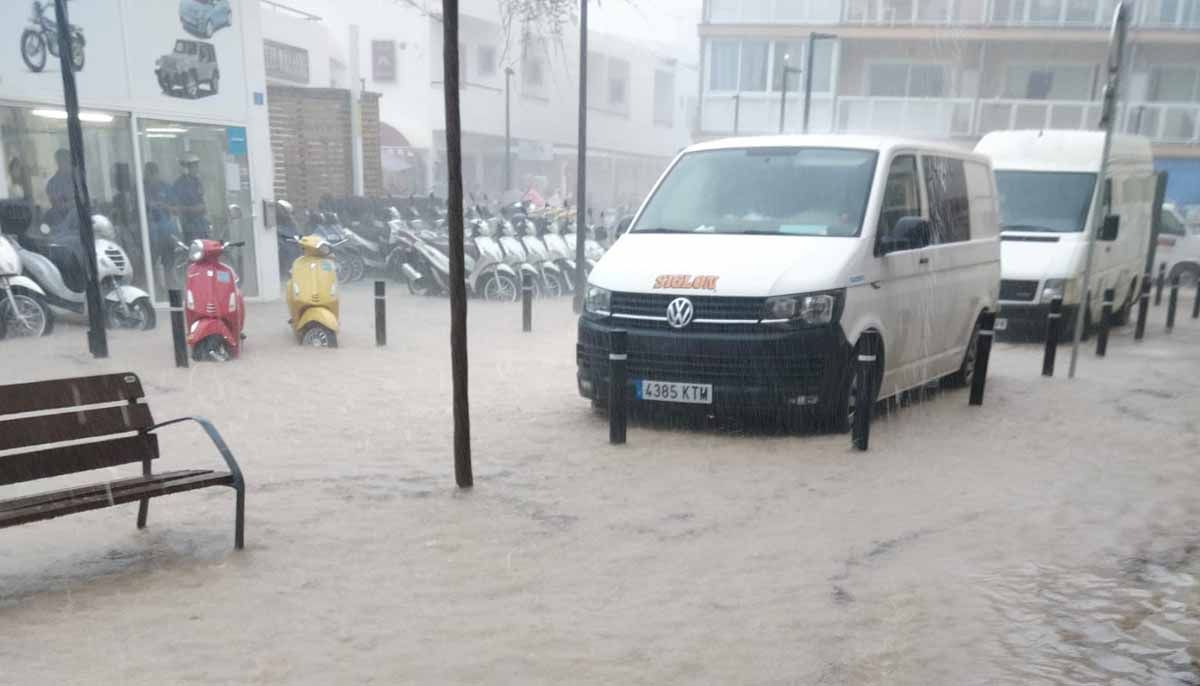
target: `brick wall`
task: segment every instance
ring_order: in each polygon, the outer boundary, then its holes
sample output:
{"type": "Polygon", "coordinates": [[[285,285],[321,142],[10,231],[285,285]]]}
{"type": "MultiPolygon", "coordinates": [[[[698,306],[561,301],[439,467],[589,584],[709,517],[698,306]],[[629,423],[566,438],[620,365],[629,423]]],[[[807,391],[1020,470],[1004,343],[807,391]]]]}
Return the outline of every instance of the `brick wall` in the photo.
{"type": "MultiPolygon", "coordinates": [[[[268,98],[272,153],[275,167],[274,190],[276,198],[286,199],[298,208],[315,208],[324,194],[340,199],[351,196],[353,190],[350,93],[343,89],[309,88],[272,85],[268,87],[268,98]]],[[[362,99],[364,170],[364,185],[367,196],[382,194],[382,172],[379,142],[379,119],[378,94],[364,93],[362,99]]]]}

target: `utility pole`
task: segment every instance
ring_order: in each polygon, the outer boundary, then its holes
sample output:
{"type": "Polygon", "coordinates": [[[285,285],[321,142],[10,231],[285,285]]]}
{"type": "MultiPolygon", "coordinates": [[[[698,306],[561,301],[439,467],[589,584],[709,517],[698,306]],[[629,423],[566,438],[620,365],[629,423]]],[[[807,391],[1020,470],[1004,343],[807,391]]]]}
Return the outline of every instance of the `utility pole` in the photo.
{"type": "Polygon", "coordinates": [[[582,313],[587,287],[585,264],[586,222],[586,166],[587,136],[588,12],[588,0],[580,0],[580,49],[579,99],[577,157],[576,230],[577,234],[575,288],[573,303],[574,313],[582,313]]]}
{"type": "Polygon", "coordinates": [[[444,90],[448,184],[447,201],[448,205],[451,329],[450,334],[453,384],[453,435],[456,482],[461,489],[473,487],[473,478],[471,457],[467,341],[467,310],[464,259],[464,221],[460,100],[459,83],[460,79],[458,45],[458,0],[442,0],[443,12],[443,38],[444,90]]]}
{"type": "Polygon", "coordinates": [[[1095,247],[1099,227],[1105,223],[1105,218],[1099,215],[1102,209],[1108,210],[1103,197],[1109,163],[1109,157],[1117,112],[1121,69],[1126,38],[1128,16],[1127,3],[1121,0],[1114,13],[1107,66],[1106,84],[1104,90],[1101,123],[1104,130],[1103,152],[1092,200],[1091,219],[1088,237],[1080,305],[1075,314],[1073,343],[1068,378],[1074,378],[1076,370],[1079,347],[1083,331],[1086,311],[1089,307],[1089,293],[1095,247]]]}
{"type": "Polygon", "coordinates": [[[788,63],[790,55],[784,54],[784,65],[781,71],[781,91],[780,112],[779,133],[783,134],[785,130],[786,112],[786,102],[788,86],[788,76],[792,73],[801,73],[800,69],[791,67],[788,63]]]}
{"type": "Polygon", "coordinates": [[[808,42],[807,49],[805,75],[805,87],[802,132],[806,134],[809,132],[810,110],[813,82],[815,45],[817,40],[832,40],[837,38],[836,34],[810,32],[808,42]]]}
{"type": "Polygon", "coordinates": [[[66,0],[55,0],[58,48],[63,85],[64,102],[68,117],[67,122],[75,205],[79,224],[80,239],[83,250],[86,274],[86,299],[89,327],[87,336],[89,351],[97,359],[108,357],[108,351],[103,304],[100,294],[94,232],[91,215],[90,197],[87,185],[84,151],[75,76],[72,64],[72,43],[66,0]]]}
{"type": "Polygon", "coordinates": [[[504,179],[504,191],[512,190],[512,163],[511,140],[511,101],[510,97],[511,81],[514,71],[511,67],[505,67],[505,156],[504,179]]]}

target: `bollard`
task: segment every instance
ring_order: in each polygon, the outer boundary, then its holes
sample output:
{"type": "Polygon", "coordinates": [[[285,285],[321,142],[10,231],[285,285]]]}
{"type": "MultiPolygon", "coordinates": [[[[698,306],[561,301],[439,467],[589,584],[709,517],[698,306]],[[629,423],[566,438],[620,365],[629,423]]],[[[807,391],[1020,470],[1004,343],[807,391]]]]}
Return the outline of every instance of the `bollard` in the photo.
{"type": "Polygon", "coordinates": [[[1172,280],[1169,296],[1167,313],[1166,330],[1168,332],[1172,331],[1174,327],[1180,280],[1180,278],[1177,274],[1172,280]]]}
{"type": "Polygon", "coordinates": [[[980,317],[980,330],[978,335],[976,357],[970,392],[969,404],[973,406],[982,405],[983,400],[991,348],[994,335],[994,325],[996,316],[994,312],[984,312],[980,317]]]}
{"type": "Polygon", "coordinates": [[[855,395],[854,399],[855,409],[851,429],[852,447],[864,451],[868,449],[873,408],[873,400],[876,392],[874,387],[879,346],[879,333],[872,331],[866,331],[859,337],[858,354],[852,373],[856,375],[855,395]]]}
{"type": "Polygon", "coordinates": [[[1044,354],[1042,376],[1053,377],[1061,325],[1062,313],[1062,297],[1056,297],[1051,300],[1050,308],[1047,318],[1044,354]]]}
{"type": "Polygon", "coordinates": [[[1113,304],[1115,297],[1115,289],[1108,288],[1104,292],[1104,299],[1102,303],[1102,307],[1097,340],[1096,356],[1101,357],[1106,356],[1106,353],[1112,316],[1113,304]]]}
{"type": "Polygon", "coordinates": [[[1150,301],[1151,283],[1151,275],[1148,271],[1144,276],[1141,285],[1141,292],[1139,298],[1139,306],[1134,338],[1137,341],[1141,341],[1144,337],[1150,301]]]}
{"type": "Polygon", "coordinates": [[[1156,281],[1156,287],[1154,303],[1155,306],[1161,306],[1162,295],[1166,279],[1165,275],[1166,265],[1164,262],[1160,267],[1156,281]]]}
{"type": "Polygon", "coordinates": [[[386,305],[385,282],[381,280],[377,280],[374,285],[375,299],[375,325],[376,343],[379,348],[387,345],[386,317],[386,305]]]}
{"type": "Polygon", "coordinates": [[[616,445],[626,443],[626,399],[627,339],[627,332],[623,330],[613,330],[610,334],[609,373],[609,425],[610,443],[616,445]]]}
{"type": "Polygon", "coordinates": [[[171,289],[168,293],[169,308],[176,368],[188,368],[189,360],[185,329],[185,323],[182,294],[181,290],[171,289]]]}
{"type": "MultiPolygon", "coordinates": [[[[1091,312],[1090,307],[1091,291],[1089,289],[1085,296],[1083,307],[1083,311],[1077,316],[1082,316],[1084,324],[1080,338],[1081,341],[1090,341],[1091,330],[1094,326],[1094,321],[1089,327],[1089,321],[1091,312]]],[[[1072,332],[1073,330],[1073,322],[1072,324],[1072,332]]]]}
{"type": "Polygon", "coordinates": [[[1200,278],[1198,278],[1196,284],[1196,291],[1194,297],[1192,317],[1194,319],[1200,318],[1200,278]]]}
{"type": "Polygon", "coordinates": [[[534,287],[531,275],[527,272],[522,272],[522,328],[523,332],[532,332],[532,303],[534,291],[534,287]]]}

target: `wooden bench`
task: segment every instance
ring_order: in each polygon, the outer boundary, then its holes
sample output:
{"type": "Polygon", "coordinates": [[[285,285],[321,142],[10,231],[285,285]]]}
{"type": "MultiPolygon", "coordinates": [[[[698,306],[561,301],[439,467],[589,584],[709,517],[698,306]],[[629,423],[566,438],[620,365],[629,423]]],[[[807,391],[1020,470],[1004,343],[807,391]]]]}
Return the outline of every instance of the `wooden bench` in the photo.
{"type": "Polygon", "coordinates": [[[143,475],[0,501],[0,529],[91,510],[138,502],[137,528],[145,528],[150,498],[215,486],[231,487],[236,491],[235,548],[243,548],[245,486],[239,466],[218,431],[205,418],[187,417],[154,424],[139,378],[132,372],[0,386],[0,486],[140,462],[143,475]],[[230,471],[192,470],[152,473],[151,462],[159,457],[156,429],[191,420],[203,427],[230,471]]]}

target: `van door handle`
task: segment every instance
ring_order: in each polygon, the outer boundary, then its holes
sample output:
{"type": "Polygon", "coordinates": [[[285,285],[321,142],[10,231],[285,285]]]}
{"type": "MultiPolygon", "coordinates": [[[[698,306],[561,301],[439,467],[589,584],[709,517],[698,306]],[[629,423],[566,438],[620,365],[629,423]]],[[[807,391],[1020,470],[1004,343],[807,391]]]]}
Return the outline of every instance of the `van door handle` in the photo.
{"type": "Polygon", "coordinates": [[[924,265],[929,264],[930,261],[928,257],[920,257],[918,261],[919,264],[924,265]]]}

